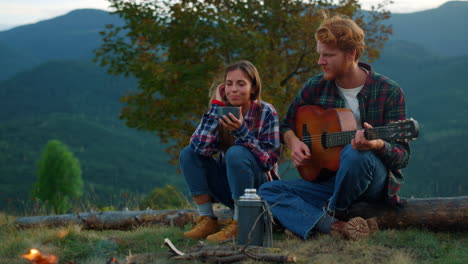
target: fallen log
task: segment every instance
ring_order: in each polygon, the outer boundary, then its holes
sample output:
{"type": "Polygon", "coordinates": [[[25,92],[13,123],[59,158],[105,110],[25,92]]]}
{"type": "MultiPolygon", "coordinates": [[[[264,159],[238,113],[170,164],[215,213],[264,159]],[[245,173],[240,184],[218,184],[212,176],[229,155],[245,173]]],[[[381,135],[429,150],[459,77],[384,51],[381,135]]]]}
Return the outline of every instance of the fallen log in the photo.
{"type": "Polygon", "coordinates": [[[85,229],[103,230],[107,229],[128,230],[139,226],[148,225],[184,226],[185,224],[193,222],[198,215],[198,211],[191,209],[184,209],[182,210],[157,210],[135,211],[114,211],[92,212],[73,214],[57,215],[24,217],[20,217],[15,220],[15,225],[20,228],[45,227],[54,227],[72,225],[70,224],[81,225],[85,229]]]}
{"type": "Polygon", "coordinates": [[[376,217],[380,228],[406,229],[410,227],[426,229],[434,231],[455,231],[468,232],[468,196],[461,196],[459,197],[416,198],[404,199],[403,205],[399,208],[395,208],[387,205],[364,203],[357,203],[350,208],[345,218],[349,218],[359,216],[366,218],[376,217]]]}
{"type": "MultiPolygon", "coordinates": [[[[401,229],[410,227],[421,228],[436,231],[455,231],[468,232],[468,196],[459,196],[461,197],[416,198],[406,199],[406,203],[400,208],[396,209],[387,205],[380,204],[358,203],[351,207],[347,214],[343,216],[344,219],[356,216],[360,216],[366,218],[376,217],[380,228],[390,228],[401,229]]],[[[66,226],[70,224],[82,225],[86,229],[115,229],[126,230],[145,225],[162,225],[183,226],[194,221],[198,215],[197,210],[187,209],[180,210],[163,210],[95,212],[61,215],[43,216],[23,217],[17,218],[15,222],[17,227],[24,228],[50,226],[66,226]]],[[[218,211],[217,213],[221,220],[227,217],[223,211],[218,211]]]]}

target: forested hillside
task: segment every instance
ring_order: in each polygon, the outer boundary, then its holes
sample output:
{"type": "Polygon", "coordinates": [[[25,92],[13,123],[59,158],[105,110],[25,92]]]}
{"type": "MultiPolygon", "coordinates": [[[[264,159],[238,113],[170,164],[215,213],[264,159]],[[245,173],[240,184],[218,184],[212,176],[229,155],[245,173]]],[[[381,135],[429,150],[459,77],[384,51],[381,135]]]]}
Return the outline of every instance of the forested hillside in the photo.
{"type": "Polygon", "coordinates": [[[27,200],[33,183],[36,179],[36,164],[42,150],[50,139],[57,139],[69,146],[81,163],[85,185],[85,192],[90,191],[104,201],[113,194],[125,192],[135,195],[146,194],[153,188],[170,184],[181,187],[182,179],[177,176],[177,168],[169,164],[164,151],[165,146],[161,144],[156,136],[147,132],[140,132],[125,126],[124,122],[117,118],[120,108],[119,95],[134,88],[136,84],[134,80],[125,78],[108,76],[104,71],[93,64],[86,62],[57,61],[47,63],[22,73],[7,81],[0,82],[0,105],[2,105],[0,132],[0,200],[27,200]]]}
{"type": "Polygon", "coordinates": [[[420,45],[400,41],[396,42],[392,41],[385,48],[381,59],[374,64],[376,70],[396,80],[404,89],[407,99],[408,116],[414,118],[419,121],[421,127],[420,136],[417,140],[411,143],[412,149],[412,160],[405,172],[408,177],[402,194],[420,196],[451,196],[468,194],[468,179],[465,173],[467,169],[466,158],[462,153],[468,144],[463,138],[468,131],[468,121],[466,117],[468,111],[465,106],[468,102],[466,86],[468,79],[465,70],[468,65],[468,56],[464,56],[449,58],[442,58],[427,51],[420,45]]]}

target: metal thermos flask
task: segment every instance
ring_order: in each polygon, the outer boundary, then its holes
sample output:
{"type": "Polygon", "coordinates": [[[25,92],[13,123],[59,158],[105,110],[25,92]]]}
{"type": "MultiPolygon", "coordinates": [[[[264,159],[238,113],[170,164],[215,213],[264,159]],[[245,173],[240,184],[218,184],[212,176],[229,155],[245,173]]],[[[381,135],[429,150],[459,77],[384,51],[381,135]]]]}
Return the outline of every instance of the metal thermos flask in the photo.
{"type": "Polygon", "coordinates": [[[264,244],[265,235],[266,231],[266,225],[265,221],[266,217],[266,214],[262,214],[264,210],[263,202],[261,197],[256,194],[256,189],[245,189],[245,192],[243,196],[241,196],[237,202],[238,214],[238,244],[243,245],[265,246],[269,246],[268,241],[264,244]],[[251,231],[250,240],[249,239],[249,234],[251,231]]]}

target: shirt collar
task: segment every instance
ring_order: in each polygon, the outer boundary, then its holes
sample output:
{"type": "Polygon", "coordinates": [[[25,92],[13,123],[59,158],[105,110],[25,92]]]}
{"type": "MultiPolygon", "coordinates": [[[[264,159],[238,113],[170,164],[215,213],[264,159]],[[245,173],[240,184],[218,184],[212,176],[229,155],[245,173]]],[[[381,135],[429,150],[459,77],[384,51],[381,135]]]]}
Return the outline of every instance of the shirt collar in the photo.
{"type": "Polygon", "coordinates": [[[368,72],[367,78],[361,91],[360,91],[359,95],[364,96],[367,94],[368,88],[369,86],[372,82],[372,78],[373,72],[372,68],[369,64],[361,62],[358,62],[358,66],[363,68],[367,70],[368,72]]]}
{"type": "Polygon", "coordinates": [[[258,105],[258,101],[256,100],[252,101],[247,112],[244,118],[246,120],[253,121],[255,117],[255,113],[257,112],[258,105]]]}

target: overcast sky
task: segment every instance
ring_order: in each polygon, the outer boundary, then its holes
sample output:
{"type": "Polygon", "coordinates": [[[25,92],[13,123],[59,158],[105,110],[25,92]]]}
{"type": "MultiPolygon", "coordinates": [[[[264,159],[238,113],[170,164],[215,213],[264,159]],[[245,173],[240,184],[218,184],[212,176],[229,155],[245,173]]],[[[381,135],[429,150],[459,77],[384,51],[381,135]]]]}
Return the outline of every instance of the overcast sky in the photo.
{"type": "MultiPolygon", "coordinates": [[[[106,0],[0,0],[0,30],[4,30],[15,26],[33,23],[65,14],[75,9],[86,8],[91,8],[109,10],[109,2],[106,0]]],[[[393,0],[394,3],[387,8],[394,13],[406,13],[436,8],[449,0],[393,0]]],[[[382,2],[384,0],[361,0],[360,2],[363,8],[367,9],[372,5],[382,2]]]]}

